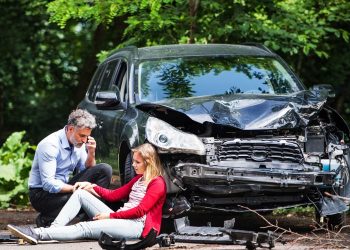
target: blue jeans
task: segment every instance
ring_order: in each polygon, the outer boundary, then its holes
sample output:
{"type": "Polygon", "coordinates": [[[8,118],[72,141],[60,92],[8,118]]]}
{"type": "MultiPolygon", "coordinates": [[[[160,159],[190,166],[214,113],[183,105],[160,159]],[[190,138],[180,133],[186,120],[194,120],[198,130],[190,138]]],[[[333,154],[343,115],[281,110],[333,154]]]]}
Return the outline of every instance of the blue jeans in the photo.
{"type": "Polygon", "coordinates": [[[110,208],[92,194],[84,190],[78,189],[80,190],[75,191],[49,228],[39,228],[35,229],[41,240],[65,240],[88,239],[98,239],[101,233],[104,232],[109,234],[116,239],[135,239],[140,237],[144,227],[144,223],[135,219],[109,219],[81,222],[74,225],[66,226],[78,213],[82,207],[91,219],[93,217],[99,213],[109,213],[113,212],[110,208]]]}
{"type": "MultiPolygon", "coordinates": [[[[35,210],[40,213],[36,222],[38,227],[49,226],[57,216],[65,204],[69,199],[72,193],[50,193],[46,191],[41,188],[30,188],[29,195],[30,201],[35,210]]],[[[111,166],[105,163],[101,163],[94,166],[84,170],[79,173],[75,175],[69,180],[68,184],[73,185],[77,182],[88,181],[96,184],[104,188],[108,188],[111,180],[112,174],[112,170],[111,166]]]]}

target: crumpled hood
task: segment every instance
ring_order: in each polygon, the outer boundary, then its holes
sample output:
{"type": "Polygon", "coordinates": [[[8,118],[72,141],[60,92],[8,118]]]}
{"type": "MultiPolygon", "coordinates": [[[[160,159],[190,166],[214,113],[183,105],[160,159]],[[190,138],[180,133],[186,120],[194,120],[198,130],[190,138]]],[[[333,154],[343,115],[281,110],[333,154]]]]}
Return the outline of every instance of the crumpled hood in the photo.
{"type": "Polygon", "coordinates": [[[309,91],[302,91],[289,96],[263,95],[246,95],[244,94],[212,96],[188,98],[181,98],[166,100],[155,103],[144,103],[137,106],[140,109],[147,112],[154,111],[158,109],[170,109],[185,114],[193,120],[199,123],[207,122],[230,126],[244,130],[254,130],[303,127],[307,125],[310,120],[321,110],[326,101],[323,97],[323,100],[309,91]]]}

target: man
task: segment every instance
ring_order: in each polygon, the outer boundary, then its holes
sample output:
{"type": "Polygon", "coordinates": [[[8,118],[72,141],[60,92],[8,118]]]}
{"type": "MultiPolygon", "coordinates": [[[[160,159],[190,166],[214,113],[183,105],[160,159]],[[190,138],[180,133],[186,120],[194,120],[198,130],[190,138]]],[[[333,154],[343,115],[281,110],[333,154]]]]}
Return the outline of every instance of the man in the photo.
{"type": "Polygon", "coordinates": [[[96,127],[95,117],[85,110],[77,109],[72,112],[69,116],[67,125],[62,129],[51,134],[42,140],[37,147],[29,178],[29,196],[32,206],[40,213],[36,219],[37,226],[49,226],[69,198],[76,187],[74,185],[76,182],[87,181],[94,183],[100,186],[108,188],[111,180],[112,172],[112,168],[107,164],[102,163],[96,165],[95,156],[96,143],[93,137],[90,136],[92,129],[96,127]],[[69,181],[69,178],[73,172],[78,172],[69,181]]]}

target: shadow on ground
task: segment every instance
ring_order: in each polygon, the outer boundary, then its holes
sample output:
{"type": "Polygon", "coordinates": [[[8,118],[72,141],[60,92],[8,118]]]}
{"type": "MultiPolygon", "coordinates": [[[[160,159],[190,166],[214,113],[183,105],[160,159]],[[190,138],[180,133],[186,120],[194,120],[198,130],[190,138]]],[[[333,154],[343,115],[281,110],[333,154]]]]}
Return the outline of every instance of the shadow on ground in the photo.
{"type": "MultiPolygon", "coordinates": [[[[231,219],[234,217],[236,221],[234,228],[236,229],[256,231],[262,231],[271,230],[271,228],[266,228],[267,224],[261,217],[253,213],[247,213],[243,214],[239,214],[232,216],[217,215],[215,216],[206,214],[194,215],[189,215],[191,226],[199,226],[208,225],[222,227],[223,225],[223,221],[231,219]]],[[[271,214],[264,214],[263,217],[270,221],[273,224],[283,228],[298,232],[309,232],[315,229],[316,224],[315,222],[315,218],[311,216],[291,215],[274,216],[271,214]]],[[[31,209],[19,210],[0,210],[0,230],[6,230],[6,225],[9,224],[21,225],[26,224],[35,224],[35,220],[37,213],[35,210],[30,208],[31,209]]],[[[175,230],[172,219],[165,219],[162,224],[163,231],[166,233],[174,232],[175,230]]],[[[348,217],[346,222],[350,223],[350,217],[348,217]]]]}

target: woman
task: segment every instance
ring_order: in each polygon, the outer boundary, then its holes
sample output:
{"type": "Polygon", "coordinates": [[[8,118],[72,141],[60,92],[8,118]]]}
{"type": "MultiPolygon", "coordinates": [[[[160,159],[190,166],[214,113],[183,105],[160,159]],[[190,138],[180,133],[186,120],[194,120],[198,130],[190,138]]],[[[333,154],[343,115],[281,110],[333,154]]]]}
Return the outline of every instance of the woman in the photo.
{"type": "Polygon", "coordinates": [[[109,190],[88,182],[79,182],[75,184],[73,194],[49,228],[33,228],[26,226],[20,226],[8,225],[7,228],[15,235],[27,241],[32,244],[37,244],[39,240],[64,240],[87,239],[98,239],[102,231],[109,234],[116,239],[127,238],[125,239],[145,237],[153,227],[159,234],[162,215],[162,209],[166,196],[166,185],[162,175],[162,167],[157,152],[151,144],[147,143],[141,145],[133,150],[133,166],[137,175],[129,183],[115,190],[109,190]],[[81,222],[74,225],[66,226],[78,213],[82,207],[93,221],[81,222]],[[115,212],[96,197],[99,197],[109,202],[113,202],[128,198],[128,202],[121,208],[115,212]]]}

